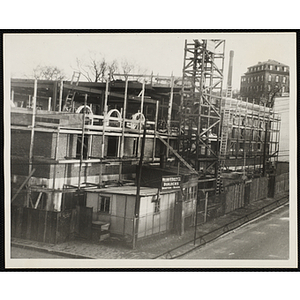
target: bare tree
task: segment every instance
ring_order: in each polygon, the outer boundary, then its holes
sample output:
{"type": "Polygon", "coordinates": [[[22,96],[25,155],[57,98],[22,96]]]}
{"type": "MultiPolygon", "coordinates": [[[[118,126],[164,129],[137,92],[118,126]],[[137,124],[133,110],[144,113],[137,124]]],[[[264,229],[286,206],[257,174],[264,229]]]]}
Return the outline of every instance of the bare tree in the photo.
{"type": "Polygon", "coordinates": [[[280,93],[283,88],[283,86],[279,85],[272,85],[269,90],[265,92],[265,93],[261,99],[260,101],[264,104],[266,104],[266,107],[273,108],[275,100],[275,97],[280,95],[280,93]]]}
{"type": "Polygon", "coordinates": [[[118,62],[115,60],[114,60],[109,64],[108,65],[108,73],[112,75],[118,71],[118,62]]]}
{"type": "Polygon", "coordinates": [[[33,76],[35,79],[48,80],[61,80],[65,78],[66,77],[63,71],[57,67],[53,66],[44,66],[38,65],[37,67],[33,69],[33,76]]]}
{"type": "Polygon", "coordinates": [[[77,67],[76,69],[81,73],[83,77],[84,77],[90,82],[103,82],[108,74],[109,73],[113,74],[113,73],[117,71],[118,67],[117,61],[115,59],[112,63],[107,62],[105,58],[103,57],[99,58],[97,54],[98,53],[90,53],[90,55],[88,61],[82,60],[78,58],[76,59],[77,67]]]}
{"type": "Polygon", "coordinates": [[[121,67],[124,74],[128,74],[133,72],[135,68],[134,64],[129,62],[127,59],[123,59],[121,62],[121,67]]]}

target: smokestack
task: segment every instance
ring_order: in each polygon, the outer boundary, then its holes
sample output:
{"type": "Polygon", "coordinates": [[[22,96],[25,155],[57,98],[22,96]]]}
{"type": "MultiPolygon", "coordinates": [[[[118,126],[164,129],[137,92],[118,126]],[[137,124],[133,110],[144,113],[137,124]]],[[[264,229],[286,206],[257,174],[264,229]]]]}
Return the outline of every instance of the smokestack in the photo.
{"type": "Polygon", "coordinates": [[[228,72],[227,89],[227,93],[226,97],[232,97],[232,78],[233,62],[234,52],[232,49],[230,52],[229,68],[228,72]]]}

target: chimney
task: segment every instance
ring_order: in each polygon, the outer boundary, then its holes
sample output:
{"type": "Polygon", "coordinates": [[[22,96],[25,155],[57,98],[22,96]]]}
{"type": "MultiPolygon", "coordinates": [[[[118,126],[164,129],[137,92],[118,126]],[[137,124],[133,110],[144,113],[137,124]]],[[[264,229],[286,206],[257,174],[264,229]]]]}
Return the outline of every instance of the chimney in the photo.
{"type": "Polygon", "coordinates": [[[233,63],[234,51],[232,50],[231,49],[230,54],[229,66],[228,73],[227,88],[227,92],[226,97],[232,97],[232,77],[233,63]]]}

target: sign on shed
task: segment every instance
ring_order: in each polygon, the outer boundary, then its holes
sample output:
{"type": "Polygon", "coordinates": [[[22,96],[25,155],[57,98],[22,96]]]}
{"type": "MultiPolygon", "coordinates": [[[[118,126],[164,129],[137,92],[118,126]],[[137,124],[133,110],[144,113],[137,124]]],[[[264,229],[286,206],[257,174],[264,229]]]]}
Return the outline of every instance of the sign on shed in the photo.
{"type": "Polygon", "coordinates": [[[176,189],[180,189],[181,177],[182,176],[163,176],[162,179],[162,190],[176,189]]]}

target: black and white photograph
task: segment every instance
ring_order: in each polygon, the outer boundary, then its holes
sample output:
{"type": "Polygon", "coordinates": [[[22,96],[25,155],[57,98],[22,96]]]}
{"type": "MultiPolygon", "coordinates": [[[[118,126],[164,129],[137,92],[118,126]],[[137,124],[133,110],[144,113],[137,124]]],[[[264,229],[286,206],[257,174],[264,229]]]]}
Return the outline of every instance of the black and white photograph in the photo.
{"type": "Polygon", "coordinates": [[[95,33],[43,33],[13,32],[4,34],[4,68],[5,198],[5,262],[7,268],[206,268],[295,268],[297,264],[296,85],[296,35],[292,32],[124,32],[112,31],[95,33]]]}

